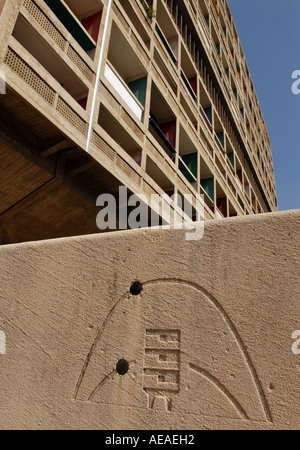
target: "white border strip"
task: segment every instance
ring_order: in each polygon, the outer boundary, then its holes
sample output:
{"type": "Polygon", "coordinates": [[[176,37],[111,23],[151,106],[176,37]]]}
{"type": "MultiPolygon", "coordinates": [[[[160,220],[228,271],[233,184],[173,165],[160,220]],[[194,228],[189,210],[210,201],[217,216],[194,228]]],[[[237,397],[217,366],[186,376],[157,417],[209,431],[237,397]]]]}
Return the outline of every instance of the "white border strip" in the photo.
{"type": "Polygon", "coordinates": [[[100,76],[101,72],[104,53],[108,29],[108,27],[113,0],[109,0],[106,18],[105,22],[103,38],[102,40],[99,60],[96,77],[96,82],[95,84],[91,112],[88,132],[87,136],[86,151],[88,153],[90,148],[93,126],[93,122],[95,113],[96,103],[100,80],[100,76]]]}

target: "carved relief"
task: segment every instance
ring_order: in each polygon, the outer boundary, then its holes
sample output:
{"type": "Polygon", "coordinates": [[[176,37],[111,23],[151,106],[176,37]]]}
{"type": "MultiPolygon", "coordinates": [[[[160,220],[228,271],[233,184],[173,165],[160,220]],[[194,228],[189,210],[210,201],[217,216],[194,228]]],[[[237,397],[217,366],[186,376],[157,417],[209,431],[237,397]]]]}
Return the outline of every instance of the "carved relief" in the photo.
{"type": "Polygon", "coordinates": [[[170,412],[172,404],[172,397],[179,393],[180,361],[180,330],[157,330],[146,330],[145,337],[145,355],[143,373],[143,388],[149,396],[149,401],[148,406],[154,410],[156,406],[157,398],[164,397],[166,406],[170,412]]]}
{"type": "Polygon", "coordinates": [[[133,297],[128,291],[117,301],[98,330],[95,339],[87,356],[75,389],[74,398],[78,400],[160,410],[169,413],[178,412],[195,416],[214,416],[244,420],[272,422],[272,417],[266,396],[253,361],[235,324],[223,307],[214,297],[196,284],[183,280],[162,279],[143,282],[143,290],[138,297],[133,297]],[[116,372],[116,364],[121,358],[129,361],[129,370],[123,377],[116,372]]]}

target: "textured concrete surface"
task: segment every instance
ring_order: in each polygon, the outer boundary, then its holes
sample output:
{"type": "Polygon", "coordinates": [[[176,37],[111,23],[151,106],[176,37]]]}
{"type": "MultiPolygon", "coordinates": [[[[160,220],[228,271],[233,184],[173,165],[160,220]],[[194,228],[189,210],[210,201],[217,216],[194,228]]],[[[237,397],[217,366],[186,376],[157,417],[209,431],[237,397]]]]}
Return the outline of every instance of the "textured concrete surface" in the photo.
{"type": "Polygon", "coordinates": [[[7,246],[0,248],[0,329],[6,338],[6,354],[0,354],[0,429],[283,429],[300,428],[300,358],[295,330],[300,330],[299,242],[300,211],[207,222],[203,239],[199,241],[185,241],[185,231],[140,230],[7,246]],[[119,375],[115,366],[123,358],[130,364],[126,375],[119,375]],[[142,294],[132,295],[129,288],[135,280],[143,284],[142,294]]]}

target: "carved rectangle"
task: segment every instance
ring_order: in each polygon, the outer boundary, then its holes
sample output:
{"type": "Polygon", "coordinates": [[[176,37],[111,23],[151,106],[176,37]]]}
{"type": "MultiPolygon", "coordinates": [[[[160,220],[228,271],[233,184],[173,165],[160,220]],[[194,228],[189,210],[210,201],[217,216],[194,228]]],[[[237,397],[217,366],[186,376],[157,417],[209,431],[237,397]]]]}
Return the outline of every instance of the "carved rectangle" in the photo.
{"type": "Polygon", "coordinates": [[[155,330],[146,330],[145,337],[145,354],[144,361],[143,384],[143,388],[148,392],[156,393],[169,392],[177,393],[179,389],[180,363],[180,330],[175,330],[157,329],[155,330]]]}

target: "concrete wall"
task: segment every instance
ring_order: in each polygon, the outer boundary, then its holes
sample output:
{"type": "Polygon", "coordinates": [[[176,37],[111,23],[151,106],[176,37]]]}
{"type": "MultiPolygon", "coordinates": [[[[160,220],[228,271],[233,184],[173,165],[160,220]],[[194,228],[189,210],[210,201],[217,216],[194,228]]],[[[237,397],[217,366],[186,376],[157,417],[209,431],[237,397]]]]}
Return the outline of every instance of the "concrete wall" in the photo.
{"type": "Polygon", "coordinates": [[[4,7],[4,5],[6,1],[7,0],[0,0],[0,16],[4,7]]]}
{"type": "Polygon", "coordinates": [[[185,231],[133,231],[7,246],[0,248],[0,325],[3,353],[0,357],[0,429],[7,429],[169,429],[249,429],[300,428],[299,405],[300,358],[296,331],[300,329],[299,236],[300,212],[291,212],[207,222],[203,239],[199,241],[185,241],[185,231]],[[121,359],[128,360],[130,370],[124,375],[119,375],[115,367],[121,359]],[[134,281],[142,282],[143,289],[140,295],[131,295],[130,288],[134,281]]]}

